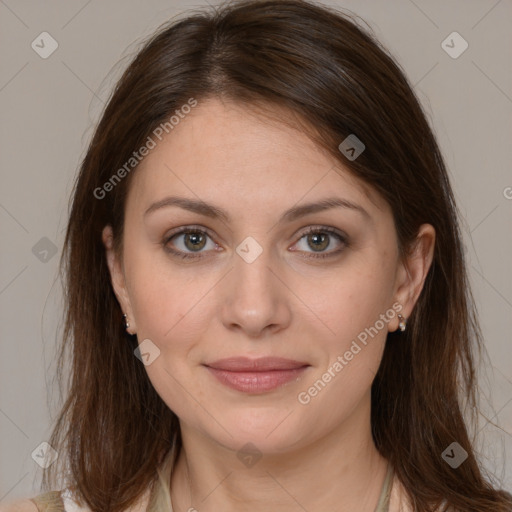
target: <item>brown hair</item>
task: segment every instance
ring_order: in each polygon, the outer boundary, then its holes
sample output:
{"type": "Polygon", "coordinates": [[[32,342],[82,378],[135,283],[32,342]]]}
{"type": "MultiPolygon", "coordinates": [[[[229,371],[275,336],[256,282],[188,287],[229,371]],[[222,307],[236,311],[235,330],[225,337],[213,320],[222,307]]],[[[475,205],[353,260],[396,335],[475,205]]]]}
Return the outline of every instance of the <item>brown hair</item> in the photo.
{"type": "MultiPolygon", "coordinates": [[[[372,387],[372,431],[377,450],[390,461],[417,511],[424,512],[447,506],[463,511],[510,511],[512,496],[494,488],[482,475],[463,415],[463,404],[472,414],[468,419],[474,423],[477,409],[475,356],[482,352],[482,341],[468,282],[455,203],[441,153],[421,107],[400,67],[368,30],[359,27],[357,17],[301,0],[244,0],[193,13],[181,20],[169,22],[148,40],[121,77],[107,105],[84,158],[75,186],[61,265],[66,281],[67,310],[59,362],[62,373],[66,352],[71,351],[70,389],[49,441],[66,459],[70,487],[92,510],[118,512],[133,504],[155,480],[156,470],[173,445],[180,447],[179,421],[153,388],[143,367],[133,353],[138,341],[124,331],[121,309],[112,290],[101,234],[105,224],[113,227],[115,248],[122,251],[125,198],[136,168],[100,199],[93,192],[110,180],[155,129],[191,98],[221,97],[250,105],[262,104],[284,108],[300,118],[309,135],[355,175],[378,191],[391,205],[402,255],[409,249],[422,223],[431,223],[437,232],[434,260],[405,334],[389,333],[382,362],[372,387]],[[367,148],[354,162],[346,159],[337,147],[349,134],[355,134],[367,148]],[[468,458],[455,470],[442,460],[441,453],[455,440],[468,452],[468,458]]],[[[43,489],[54,487],[57,469],[63,457],[44,474],[43,489]]]]}

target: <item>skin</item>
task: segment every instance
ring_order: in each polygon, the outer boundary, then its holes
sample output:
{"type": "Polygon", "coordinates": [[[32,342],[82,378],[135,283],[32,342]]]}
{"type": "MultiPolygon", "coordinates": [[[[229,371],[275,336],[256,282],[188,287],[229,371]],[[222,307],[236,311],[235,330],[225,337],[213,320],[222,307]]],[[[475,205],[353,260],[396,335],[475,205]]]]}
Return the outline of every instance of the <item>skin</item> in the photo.
{"type": "Polygon", "coordinates": [[[370,388],[381,359],[387,333],[399,328],[396,316],[305,406],[296,397],[314,384],[361,333],[398,302],[406,319],[413,311],[432,260],[436,232],[430,224],[421,225],[416,244],[406,262],[399,259],[396,232],[389,204],[321,150],[305,134],[288,125],[254,113],[245,106],[213,99],[201,102],[142,162],[133,177],[127,200],[123,255],[116,255],[112,248],[112,229],[106,225],[103,235],[114,291],[140,343],[147,338],[159,348],[161,354],[145,369],[157,392],[180,419],[183,445],[172,479],[172,499],[175,512],[195,507],[199,512],[275,510],[296,511],[303,507],[310,512],[328,510],[374,512],[388,465],[375,448],[370,431],[370,388]],[[233,356],[259,357],[268,355],[285,357],[309,363],[310,367],[297,379],[275,390],[250,395],[225,387],[202,364],[233,356]],[[143,216],[150,205],[170,195],[203,200],[227,211],[230,221],[213,218],[170,205],[143,216]],[[285,222],[277,222],[288,208],[334,196],[363,207],[367,215],[353,208],[333,208],[285,222]],[[164,245],[174,229],[193,225],[208,232],[200,240],[178,234],[166,246],[202,258],[186,260],[167,253],[164,245]],[[348,236],[347,245],[331,234],[323,244],[304,233],[308,227],[330,227],[348,236]],[[251,264],[238,255],[236,247],[250,235],[263,250],[251,264]],[[249,441],[264,455],[255,465],[246,468],[236,454],[249,441]],[[332,253],[332,257],[314,259],[318,254],[332,253]]]}

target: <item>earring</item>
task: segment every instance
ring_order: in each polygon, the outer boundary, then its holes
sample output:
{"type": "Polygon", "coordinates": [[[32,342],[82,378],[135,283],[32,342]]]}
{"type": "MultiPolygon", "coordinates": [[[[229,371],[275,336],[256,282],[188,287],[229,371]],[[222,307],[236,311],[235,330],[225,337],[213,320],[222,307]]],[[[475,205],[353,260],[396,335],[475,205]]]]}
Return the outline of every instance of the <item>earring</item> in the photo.
{"type": "Polygon", "coordinates": [[[399,324],[399,328],[401,332],[405,331],[407,322],[405,318],[400,314],[398,314],[399,324]]]}
{"type": "Polygon", "coordinates": [[[130,326],[129,322],[127,320],[127,314],[123,314],[123,318],[125,323],[125,329],[128,329],[130,326]]]}

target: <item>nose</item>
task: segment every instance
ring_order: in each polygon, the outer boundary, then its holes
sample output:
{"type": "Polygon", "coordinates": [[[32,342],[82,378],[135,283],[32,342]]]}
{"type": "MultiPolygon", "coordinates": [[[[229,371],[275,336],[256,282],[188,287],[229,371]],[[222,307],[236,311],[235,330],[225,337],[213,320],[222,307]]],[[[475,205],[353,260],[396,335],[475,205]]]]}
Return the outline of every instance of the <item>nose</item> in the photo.
{"type": "Polygon", "coordinates": [[[224,326],[231,331],[239,331],[252,338],[262,338],[271,333],[275,333],[289,326],[291,319],[291,312],[289,300],[291,293],[286,286],[278,268],[273,265],[268,250],[264,250],[252,263],[247,261],[236,253],[234,256],[233,267],[226,277],[221,310],[221,319],[224,326]]]}

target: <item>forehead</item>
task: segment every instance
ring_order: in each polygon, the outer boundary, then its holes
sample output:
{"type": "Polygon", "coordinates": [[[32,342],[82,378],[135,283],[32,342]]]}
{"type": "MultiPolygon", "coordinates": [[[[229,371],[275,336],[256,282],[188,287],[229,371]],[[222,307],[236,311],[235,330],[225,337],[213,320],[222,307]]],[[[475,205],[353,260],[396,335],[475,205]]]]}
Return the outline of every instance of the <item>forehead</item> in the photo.
{"type": "Polygon", "coordinates": [[[179,194],[204,200],[221,201],[225,204],[240,202],[251,206],[258,205],[263,209],[292,204],[303,200],[311,200],[320,195],[339,193],[378,209],[387,209],[384,200],[366,184],[352,174],[330,155],[316,145],[298,125],[294,127],[292,115],[284,110],[273,112],[270,116],[241,104],[211,99],[201,102],[160,141],[156,139],[156,145],[142,161],[134,173],[128,197],[131,206],[142,208],[150,202],[169,194],[179,194]],[[279,121],[279,116],[286,116],[286,122],[279,121]]]}

